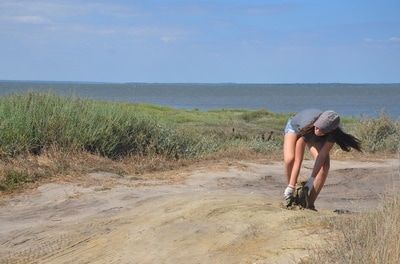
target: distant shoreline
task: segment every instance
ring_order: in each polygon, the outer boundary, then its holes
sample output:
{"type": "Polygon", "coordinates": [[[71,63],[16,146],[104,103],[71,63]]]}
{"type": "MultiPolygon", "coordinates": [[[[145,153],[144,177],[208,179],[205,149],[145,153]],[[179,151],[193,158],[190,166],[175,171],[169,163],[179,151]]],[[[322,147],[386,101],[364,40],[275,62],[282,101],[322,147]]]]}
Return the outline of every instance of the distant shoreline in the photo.
{"type": "Polygon", "coordinates": [[[194,83],[113,83],[91,82],[22,81],[0,81],[0,96],[12,93],[18,93],[30,91],[37,92],[53,92],[62,96],[69,95],[96,100],[132,103],[141,103],[165,106],[173,108],[191,110],[196,109],[205,111],[219,109],[247,109],[252,110],[263,109],[277,113],[297,112],[307,108],[330,109],[337,111],[341,116],[362,117],[378,117],[382,111],[395,119],[400,119],[400,109],[397,104],[400,100],[400,84],[340,84],[336,83],[324,84],[317,83],[303,84],[249,84],[227,83],[206,84],[194,83]]]}
{"type": "Polygon", "coordinates": [[[68,81],[46,80],[0,80],[0,83],[12,82],[13,83],[42,83],[49,84],[55,83],[64,84],[114,84],[118,85],[119,84],[123,85],[130,84],[137,84],[144,85],[148,84],[151,85],[155,84],[160,85],[166,84],[165,85],[213,85],[322,85],[384,85],[400,85],[400,82],[365,82],[367,83],[359,82],[293,82],[289,83],[281,82],[268,82],[262,83],[254,82],[148,82],[132,81],[124,82],[102,81],[68,81]]]}

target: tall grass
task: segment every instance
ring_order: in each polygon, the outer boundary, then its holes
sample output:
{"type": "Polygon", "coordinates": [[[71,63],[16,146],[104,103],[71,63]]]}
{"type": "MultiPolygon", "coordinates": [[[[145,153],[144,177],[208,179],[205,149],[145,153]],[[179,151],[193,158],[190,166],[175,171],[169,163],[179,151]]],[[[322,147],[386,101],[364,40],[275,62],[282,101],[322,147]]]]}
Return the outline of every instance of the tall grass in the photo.
{"type": "Polygon", "coordinates": [[[0,98],[0,156],[14,156],[25,152],[38,154],[44,149],[54,146],[63,150],[83,150],[112,158],[116,158],[128,155],[138,155],[159,154],[172,158],[176,158],[197,156],[212,150],[216,146],[212,140],[198,134],[181,132],[141,112],[135,111],[124,104],[100,102],[75,98],[65,98],[50,94],[41,94],[30,93],[26,94],[16,94],[0,98]]]}
{"type": "Polygon", "coordinates": [[[363,149],[368,152],[372,152],[372,153],[381,151],[395,153],[400,150],[400,125],[399,121],[396,121],[387,116],[385,113],[381,113],[377,118],[373,118],[365,119],[361,120],[359,124],[355,128],[355,132],[357,136],[361,139],[362,143],[363,149]]]}
{"type": "MultiPolygon", "coordinates": [[[[0,97],[0,160],[7,169],[0,171],[0,184],[6,189],[18,188],[25,183],[33,182],[40,178],[65,173],[63,167],[74,168],[73,161],[69,158],[57,165],[35,171],[13,163],[13,161],[31,157],[39,158],[50,153],[59,153],[52,158],[54,164],[58,164],[59,156],[68,155],[84,156],[88,154],[100,158],[95,163],[104,163],[109,158],[114,161],[133,160],[140,160],[141,168],[154,168],[154,160],[160,161],[156,167],[162,170],[163,165],[179,159],[184,163],[193,158],[235,158],[266,157],[280,160],[283,142],[282,129],[290,114],[271,113],[265,110],[227,109],[205,111],[191,110],[181,110],[154,105],[104,102],[68,97],[63,97],[47,93],[24,93],[0,97]]],[[[376,152],[385,152],[396,153],[400,140],[400,124],[382,114],[379,118],[360,120],[343,118],[343,124],[350,132],[361,139],[365,153],[376,152]]],[[[86,171],[81,165],[77,171],[86,171]]]]}
{"type": "Polygon", "coordinates": [[[400,195],[397,194],[385,199],[382,207],[372,212],[354,216],[348,216],[333,220],[330,224],[333,229],[338,233],[337,239],[329,242],[321,249],[316,250],[312,255],[305,263],[324,263],[328,264],[337,263],[359,264],[363,263],[386,264],[398,264],[400,260],[400,195]]]}
{"type": "MultiPolygon", "coordinates": [[[[58,96],[51,94],[28,93],[0,97],[0,156],[10,157],[23,153],[39,154],[47,148],[54,146],[63,150],[82,150],[112,158],[116,158],[131,155],[143,155],[158,154],[173,158],[198,157],[208,153],[237,147],[241,149],[246,148],[257,153],[279,152],[282,148],[282,128],[289,114],[277,114],[262,110],[253,111],[245,110],[218,110],[205,112],[199,111],[179,110],[165,107],[149,105],[113,103],[58,96]]],[[[344,118],[344,126],[352,128],[348,131],[361,139],[363,148],[367,153],[382,152],[396,153],[400,145],[400,124],[382,113],[378,118],[359,120],[348,120],[344,118]]]]}

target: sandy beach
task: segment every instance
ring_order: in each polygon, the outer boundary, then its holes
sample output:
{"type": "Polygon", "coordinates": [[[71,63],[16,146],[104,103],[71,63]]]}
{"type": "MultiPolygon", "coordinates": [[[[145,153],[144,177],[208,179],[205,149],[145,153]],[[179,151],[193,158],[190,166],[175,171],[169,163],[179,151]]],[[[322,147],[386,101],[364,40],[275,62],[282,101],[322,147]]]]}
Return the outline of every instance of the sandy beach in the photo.
{"type": "MultiPolygon", "coordinates": [[[[43,184],[36,189],[11,197],[2,197],[0,211],[0,263],[298,263],[312,249],[323,244],[332,234],[319,224],[324,217],[336,215],[335,211],[354,213],[376,208],[382,195],[399,184],[399,159],[389,159],[376,161],[332,161],[332,168],[325,187],[316,203],[318,212],[307,210],[287,210],[281,207],[281,194],[284,183],[281,162],[244,161],[238,162],[208,162],[173,171],[148,175],[152,180],[144,180],[132,175],[121,176],[114,174],[99,172],[89,174],[78,182],[56,182],[43,184]]],[[[305,161],[301,175],[308,175],[313,161],[305,161]]]]}

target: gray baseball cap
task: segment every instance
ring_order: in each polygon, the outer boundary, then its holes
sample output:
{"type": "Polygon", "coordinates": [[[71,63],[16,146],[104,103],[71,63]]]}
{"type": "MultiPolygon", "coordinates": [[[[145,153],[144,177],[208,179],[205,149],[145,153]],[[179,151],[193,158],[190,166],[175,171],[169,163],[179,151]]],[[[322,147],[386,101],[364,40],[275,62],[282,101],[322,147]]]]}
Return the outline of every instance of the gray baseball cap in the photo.
{"type": "Polygon", "coordinates": [[[334,130],[338,127],[340,122],[340,118],[338,114],[335,112],[331,110],[330,110],[323,112],[314,123],[314,126],[320,129],[325,133],[328,133],[334,130]]]}

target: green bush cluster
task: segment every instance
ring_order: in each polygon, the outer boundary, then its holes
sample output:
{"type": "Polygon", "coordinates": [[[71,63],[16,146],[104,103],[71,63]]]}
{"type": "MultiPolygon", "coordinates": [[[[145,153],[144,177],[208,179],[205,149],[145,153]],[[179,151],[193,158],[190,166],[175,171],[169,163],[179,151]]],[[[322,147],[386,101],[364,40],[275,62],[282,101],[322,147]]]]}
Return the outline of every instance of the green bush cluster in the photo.
{"type": "Polygon", "coordinates": [[[362,142],[362,146],[365,152],[372,152],[384,151],[388,152],[395,153],[399,151],[400,145],[400,126],[399,122],[394,120],[389,117],[384,113],[382,113],[376,118],[372,119],[370,118],[361,120],[358,126],[355,127],[355,133],[359,138],[362,142]]]}
{"type": "Polygon", "coordinates": [[[0,180],[0,191],[11,191],[27,183],[31,182],[35,181],[34,180],[28,173],[14,170],[10,170],[10,171],[5,172],[5,178],[0,180]]]}
{"type": "Polygon", "coordinates": [[[52,146],[62,149],[79,149],[95,153],[112,158],[116,158],[128,155],[138,155],[159,154],[174,158],[198,156],[210,150],[208,139],[194,133],[184,133],[172,128],[141,112],[136,111],[128,105],[87,100],[70,97],[66,98],[50,94],[26,93],[28,94],[15,94],[0,98],[0,151],[2,156],[13,156],[25,152],[39,154],[42,150],[52,146]]]}

